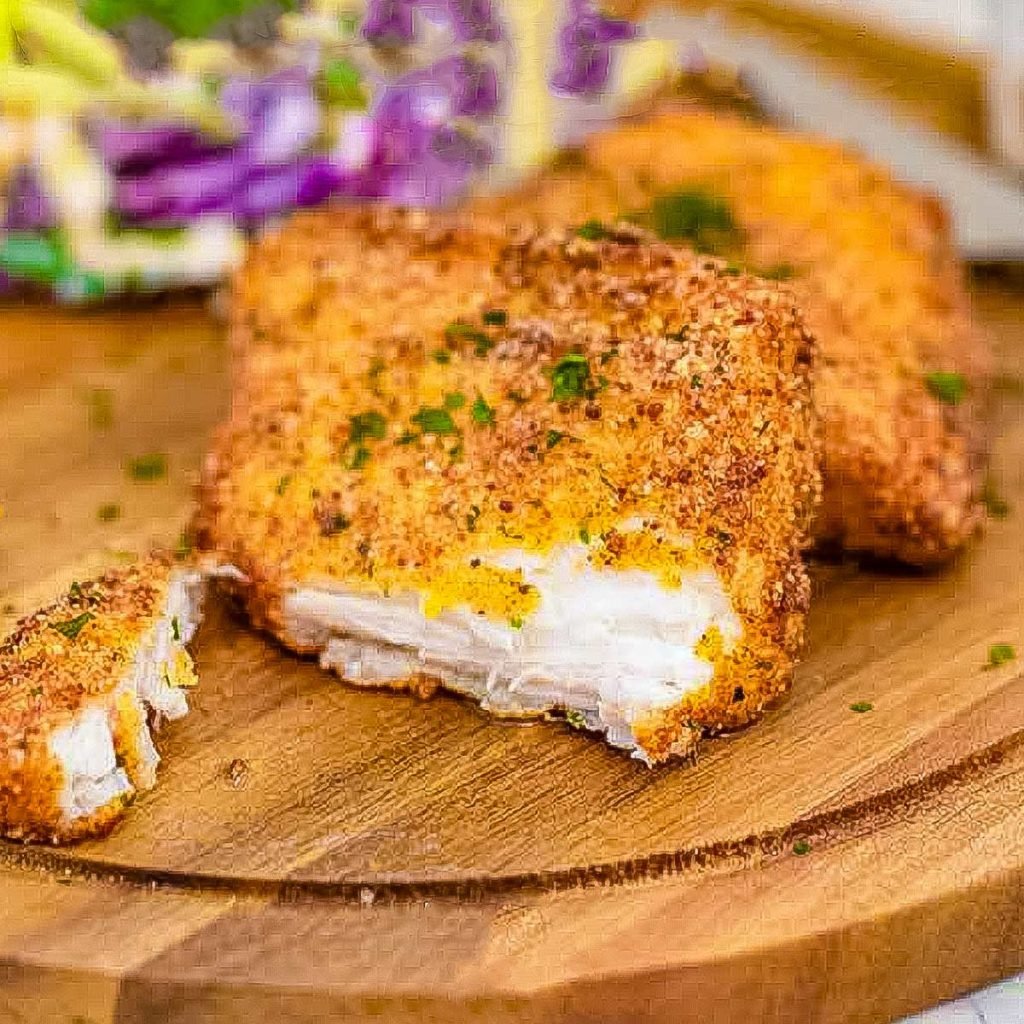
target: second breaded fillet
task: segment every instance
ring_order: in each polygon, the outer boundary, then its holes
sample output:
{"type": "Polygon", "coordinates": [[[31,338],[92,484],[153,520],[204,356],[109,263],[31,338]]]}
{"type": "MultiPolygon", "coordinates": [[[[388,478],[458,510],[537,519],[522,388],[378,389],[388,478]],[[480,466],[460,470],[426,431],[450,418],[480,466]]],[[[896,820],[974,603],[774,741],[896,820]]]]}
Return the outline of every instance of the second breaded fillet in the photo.
{"type": "Polygon", "coordinates": [[[151,726],[162,718],[175,719],[188,712],[185,690],[195,683],[195,674],[185,646],[198,626],[201,607],[201,580],[198,573],[177,566],[164,557],[153,557],[134,566],[73,587],[60,601],[20,622],[16,631],[0,645],[0,834],[13,838],[63,842],[104,834],[119,821],[136,792],[153,787],[159,758],[151,734],[151,726]]]}
{"type": "Polygon", "coordinates": [[[594,243],[562,233],[511,238],[500,228],[370,208],[303,216],[259,246],[235,284],[233,330],[240,359],[234,411],[205,468],[199,538],[223,565],[237,569],[239,589],[255,622],[355,683],[432,690],[441,685],[474,697],[496,714],[558,712],[651,762],[693,750],[701,734],[745,724],[786,688],[801,639],[809,589],[800,555],[818,488],[808,382],[811,348],[789,292],[644,238],[635,228],[594,243]]]}
{"type": "Polygon", "coordinates": [[[789,279],[819,348],[814,391],[823,434],[824,503],[814,531],[822,544],[926,566],[947,560],[975,532],[981,520],[986,448],[984,417],[989,359],[986,342],[972,324],[963,273],[951,245],[946,216],[939,203],[895,182],[887,172],[833,143],[778,130],[734,117],[697,112],[667,112],[595,135],[573,159],[530,180],[511,195],[480,199],[475,209],[516,221],[551,225],[638,218],[668,239],[727,257],[768,276],[789,279]]]}

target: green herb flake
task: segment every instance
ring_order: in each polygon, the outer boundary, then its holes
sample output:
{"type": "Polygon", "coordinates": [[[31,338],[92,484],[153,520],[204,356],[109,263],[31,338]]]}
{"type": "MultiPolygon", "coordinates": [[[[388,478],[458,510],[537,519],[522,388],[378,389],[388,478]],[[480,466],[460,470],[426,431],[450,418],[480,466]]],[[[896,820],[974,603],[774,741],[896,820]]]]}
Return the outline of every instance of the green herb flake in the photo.
{"type": "Polygon", "coordinates": [[[476,532],[477,523],[481,514],[481,509],[475,504],[470,506],[470,511],[466,516],[466,521],[468,532],[476,532]]]}
{"type": "Polygon", "coordinates": [[[585,523],[580,525],[578,533],[580,541],[585,545],[589,545],[591,541],[591,536],[588,525],[585,523]]]}
{"type": "Polygon", "coordinates": [[[493,426],[496,421],[495,410],[484,400],[482,396],[478,395],[473,404],[471,410],[471,415],[474,422],[481,425],[488,426],[493,426]]]}
{"type": "Polygon", "coordinates": [[[275,493],[279,496],[283,496],[290,485],[293,477],[289,474],[285,474],[278,479],[275,488],[275,493]]]}
{"type": "Polygon", "coordinates": [[[97,509],[97,519],[101,522],[113,522],[120,518],[121,514],[121,508],[119,504],[115,503],[104,503],[97,509]]]}
{"type": "Polygon", "coordinates": [[[455,411],[463,407],[466,401],[465,395],[459,392],[450,393],[445,396],[443,405],[446,410],[455,411]]]}
{"type": "Polygon", "coordinates": [[[451,353],[446,349],[438,349],[433,352],[432,356],[435,362],[442,365],[448,365],[451,361],[451,353]]]}
{"type": "Polygon", "coordinates": [[[612,348],[602,353],[599,360],[601,365],[604,366],[614,359],[618,357],[620,353],[617,347],[612,347],[612,348]]]}
{"type": "Polygon", "coordinates": [[[580,353],[569,353],[557,363],[551,373],[552,381],[551,399],[556,402],[569,401],[585,397],[590,377],[590,370],[587,358],[580,353]]]}
{"type": "Polygon", "coordinates": [[[350,61],[343,58],[337,58],[327,63],[321,73],[322,88],[328,102],[339,109],[351,111],[365,110],[368,104],[368,97],[359,69],[350,61]]]}
{"type": "Polygon", "coordinates": [[[566,436],[563,432],[551,429],[549,429],[546,434],[546,447],[549,451],[562,441],[566,436]]]}
{"type": "Polygon", "coordinates": [[[801,839],[794,842],[792,848],[793,853],[797,856],[804,856],[810,853],[812,848],[809,842],[801,839]]]}
{"type": "Polygon", "coordinates": [[[448,325],[445,329],[445,338],[450,343],[457,343],[461,341],[468,341],[474,343],[474,351],[477,356],[485,356],[494,346],[494,341],[485,333],[472,325],[462,321],[456,321],[448,325]]]}
{"type": "Polygon", "coordinates": [[[925,384],[930,394],[943,403],[949,405],[958,405],[966,395],[967,389],[967,381],[961,373],[946,371],[936,371],[925,375],[925,384]]]}
{"type": "Polygon", "coordinates": [[[339,512],[335,512],[327,515],[321,523],[321,533],[325,536],[334,536],[341,533],[350,528],[351,522],[345,515],[339,512]]]}
{"type": "Polygon", "coordinates": [[[402,446],[410,445],[419,439],[419,435],[406,429],[396,440],[394,444],[402,446]]]}
{"type": "Polygon", "coordinates": [[[849,707],[851,711],[860,714],[868,713],[874,709],[874,705],[872,703],[865,701],[859,701],[851,704],[849,707]]]}
{"type": "Polygon", "coordinates": [[[459,431],[449,411],[444,408],[421,407],[411,418],[411,422],[420,429],[423,433],[444,436],[456,435],[459,431]]]}
{"type": "Polygon", "coordinates": [[[73,581],[69,589],[69,597],[73,600],[81,600],[85,596],[81,586],[77,581],[73,581]]]}
{"type": "Polygon", "coordinates": [[[349,443],[357,445],[368,439],[382,440],[386,434],[386,419],[379,411],[367,411],[350,417],[349,443]]]}
{"type": "Polygon", "coordinates": [[[1016,656],[1015,647],[1007,643],[998,643],[990,646],[988,654],[988,660],[986,668],[996,668],[1015,660],[1016,656]]]}
{"type": "Polygon", "coordinates": [[[348,464],[348,468],[359,471],[364,468],[371,458],[371,454],[370,449],[363,445],[359,445],[354,451],[348,464]]]}
{"type": "Polygon", "coordinates": [[[596,241],[609,238],[609,231],[601,221],[594,219],[587,221],[576,229],[577,236],[589,241],[596,241]]]}
{"type": "Polygon", "coordinates": [[[739,276],[743,274],[744,268],[741,264],[731,261],[722,269],[722,274],[726,276],[739,276]]]}
{"type": "Polygon", "coordinates": [[[99,430],[108,430],[114,425],[114,396],[112,390],[105,388],[93,388],[89,395],[89,422],[92,427],[99,430]]]}
{"type": "Polygon", "coordinates": [[[506,310],[502,309],[488,309],[483,312],[482,319],[484,324],[488,326],[503,327],[507,325],[508,321],[508,314],[506,310]]]}
{"type": "Polygon", "coordinates": [[[52,628],[68,639],[74,641],[86,625],[96,617],[90,612],[83,612],[83,613],[69,620],[51,624],[52,628]]]}
{"type": "Polygon", "coordinates": [[[565,721],[571,727],[578,730],[584,730],[588,727],[585,715],[581,712],[575,709],[570,709],[565,710],[565,721]]]}
{"type": "Polygon", "coordinates": [[[702,389],[702,379],[700,374],[692,374],[690,382],[691,389],[698,390],[702,389]]]}
{"type": "Polygon", "coordinates": [[[514,616],[509,619],[509,625],[516,630],[521,630],[524,625],[524,619],[518,616],[514,616]]]}
{"type": "Polygon", "coordinates": [[[510,390],[506,392],[507,398],[515,404],[520,405],[526,404],[528,401],[527,397],[522,393],[516,390],[510,390]]]}
{"type": "Polygon", "coordinates": [[[174,616],[171,621],[171,625],[172,639],[176,642],[181,642],[181,636],[180,625],[178,617],[174,616]]]}
{"type": "Polygon", "coordinates": [[[136,481],[153,481],[167,477],[167,456],[162,453],[151,453],[131,459],[127,468],[129,477],[136,481]]]}
{"type": "Polygon", "coordinates": [[[739,231],[730,208],[723,199],[703,190],[684,190],[655,197],[651,210],[651,226],[662,239],[673,241],[688,241],[700,251],[715,252],[738,240],[739,231]]]}

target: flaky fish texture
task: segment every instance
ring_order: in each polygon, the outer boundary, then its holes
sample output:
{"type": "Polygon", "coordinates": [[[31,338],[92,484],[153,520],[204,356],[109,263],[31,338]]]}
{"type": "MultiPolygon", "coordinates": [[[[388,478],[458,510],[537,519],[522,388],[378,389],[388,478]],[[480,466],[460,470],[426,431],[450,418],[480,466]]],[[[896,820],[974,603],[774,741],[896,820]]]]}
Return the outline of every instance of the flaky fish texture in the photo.
{"type": "Polygon", "coordinates": [[[987,447],[985,416],[991,357],[985,339],[972,323],[962,270],[951,244],[947,217],[941,203],[895,182],[889,173],[833,143],[785,132],[735,117],[698,112],[668,111],[594,135],[585,145],[510,194],[479,199],[477,210],[517,221],[547,225],[636,218],[682,244],[713,251],[767,276],[789,279],[819,349],[814,390],[823,436],[824,502],[814,530],[821,545],[924,566],[945,562],[970,539],[981,523],[987,447]]]}
{"type": "Polygon", "coordinates": [[[496,714],[558,714],[651,762],[692,751],[701,735],[746,724],[787,688],[802,634],[809,586],[800,554],[819,489],[809,383],[812,345],[787,286],[730,273],[724,264],[665,245],[626,225],[595,242],[564,232],[511,235],[500,224],[372,208],[303,215],[258,245],[234,284],[233,335],[238,357],[234,409],[205,465],[198,536],[236,585],[253,620],[294,650],[313,652],[350,682],[431,692],[440,685],[473,697],[496,714]]]}
{"type": "Polygon", "coordinates": [[[202,584],[198,575],[156,555],[133,566],[72,587],[58,602],[21,621],[13,634],[0,646],[0,834],[9,838],[60,843],[106,834],[121,818],[137,793],[155,785],[158,756],[150,729],[163,718],[176,719],[187,712],[186,690],[197,680],[185,646],[199,623],[202,584]]]}

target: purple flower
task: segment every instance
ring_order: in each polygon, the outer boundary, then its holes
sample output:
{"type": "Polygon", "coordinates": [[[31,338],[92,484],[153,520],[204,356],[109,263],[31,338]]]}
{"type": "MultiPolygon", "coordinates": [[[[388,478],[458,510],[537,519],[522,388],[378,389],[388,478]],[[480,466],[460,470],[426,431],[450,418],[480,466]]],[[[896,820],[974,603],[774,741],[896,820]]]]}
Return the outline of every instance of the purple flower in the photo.
{"type": "Polygon", "coordinates": [[[502,39],[502,27],[496,14],[493,0],[448,0],[447,4],[456,39],[460,42],[484,42],[493,43],[502,39]]]}
{"type": "Polygon", "coordinates": [[[117,174],[136,174],[141,173],[162,162],[197,158],[202,155],[214,152],[218,147],[211,146],[194,130],[178,124],[154,124],[138,125],[116,121],[105,121],[98,126],[92,135],[92,143],[98,150],[105,164],[117,174]]]}
{"type": "Polygon", "coordinates": [[[573,0],[568,18],[560,32],[558,41],[559,65],[552,79],[553,86],[560,91],[574,95],[593,95],[600,92],[607,84],[611,68],[611,45],[634,39],[637,29],[631,22],[606,16],[595,9],[591,0],[573,0]]]}
{"type": "Polygon", "coordinates": [[[22,165],[17,168],[12,175],[7,187],[5,228],[12,231],[35,231],[49,229],[56,226],[56,212],[50,199],[44,192],[36,173],[32,168],[22,165]]]}
{"type": "Polygon", "coordinates": [[[416,0],[370,0],[368,13],[363,25],[362,31],[365,38],[372,43],[387,45],[398,45],[413,42],[415,33],[413,10],[416,0]]]}

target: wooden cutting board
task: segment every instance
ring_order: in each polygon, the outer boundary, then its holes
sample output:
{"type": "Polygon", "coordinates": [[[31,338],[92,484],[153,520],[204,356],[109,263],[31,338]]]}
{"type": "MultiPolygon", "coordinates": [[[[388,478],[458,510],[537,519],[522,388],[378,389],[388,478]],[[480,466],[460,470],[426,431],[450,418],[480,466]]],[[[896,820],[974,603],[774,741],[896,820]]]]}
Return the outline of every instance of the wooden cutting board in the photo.
{"type": "MultiPolygon", "coordinates": [[[[994,479],[1015,510],[949,571],[935,576],[818,566],[808,651],[792,695],[755,729],[711,743],[698,765],[651,770],[562,725],[495,723],[461,700],[353,691],[245,629],[215,604],[195,648],[202,682],[189,717],[161,734],[161,781],[109,839],[63,850],[0,844],[0,1024],[247,1021],[503,1021],[796,1022],[883,1022],[1024,967],[1024,662],[984,669],[991,643],[1024,644],[1024,346],[1024,297],[991,284],[976,289],[980,316],[991,328],[1001,355],[994,479]]],[[[227,407],[226,354],[221,329],[198,303],[79,313],[25,307],[0,310],[0,608],[4,626],[86,573],[178,536],[207,434],[227,407]],[[142,484],[126,477],[126,460],[156,451],[169,455],[168,479],[142,484]],[[121,517],[101,522],[99,506],[114,503],[121,517]]]]}

